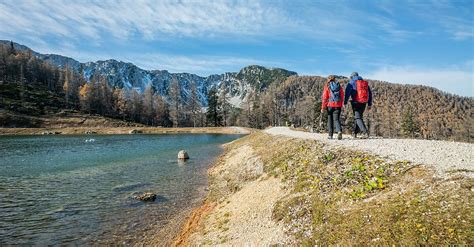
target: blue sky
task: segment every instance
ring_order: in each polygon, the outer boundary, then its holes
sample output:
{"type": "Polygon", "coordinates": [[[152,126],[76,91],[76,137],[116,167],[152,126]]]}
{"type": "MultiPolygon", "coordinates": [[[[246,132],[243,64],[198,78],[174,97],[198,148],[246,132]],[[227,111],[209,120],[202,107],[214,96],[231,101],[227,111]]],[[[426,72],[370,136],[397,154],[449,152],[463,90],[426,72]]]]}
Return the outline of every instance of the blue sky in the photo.
{"type": "Polygon", "coordinates": [[[0,0],[0,39],[14,40],[42,53],[55,53],[72,57],[82,62],[110,59],[115,59],[133,63],[145,69],[164,69],[174,72],[189,72],[204,76],[212,74],[238,70],[245,66],[253,64],[290,69],[302,75],[324,75],[333,74],[348,75],[353,71],[358,71],[363,77],[401,83],[430,85],[445,91],[466,96],[474,96],[474,0],[420,0],[416,1],[394,0],[351,0],[317,1],[292,0],[210,1],[205,0],[185,1],[123,1],[0,0]]]}

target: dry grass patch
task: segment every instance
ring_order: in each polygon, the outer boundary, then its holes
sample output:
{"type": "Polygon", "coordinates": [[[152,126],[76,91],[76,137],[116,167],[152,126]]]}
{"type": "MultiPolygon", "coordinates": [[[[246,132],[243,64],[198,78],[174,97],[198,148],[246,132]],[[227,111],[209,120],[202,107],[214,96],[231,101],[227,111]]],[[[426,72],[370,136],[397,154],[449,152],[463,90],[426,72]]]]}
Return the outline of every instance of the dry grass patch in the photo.
{"type": "Polygon", "coordinates": [[[388,161],[369,154],[341,149],[327,149],[320,143],[313,141],[270,136],[262,133],[256,133],[241,139],[236,142],[249,144],[262,160],[264,171],[283,180],[292,193],[278,202],[273,211],[274,220],[286,222],[288,233],[292,235],[302,244],[314,245],[351,244],[372,245],[403,244],[425,244],[429,245],[450,244],[469,244],[474,242],[472,231],[473,220],[472,209],[472,188],[473,180],[461,176],[448,179],[435,179],[431,171],[422,166],[412,164],[406,161],[388,161]]]}

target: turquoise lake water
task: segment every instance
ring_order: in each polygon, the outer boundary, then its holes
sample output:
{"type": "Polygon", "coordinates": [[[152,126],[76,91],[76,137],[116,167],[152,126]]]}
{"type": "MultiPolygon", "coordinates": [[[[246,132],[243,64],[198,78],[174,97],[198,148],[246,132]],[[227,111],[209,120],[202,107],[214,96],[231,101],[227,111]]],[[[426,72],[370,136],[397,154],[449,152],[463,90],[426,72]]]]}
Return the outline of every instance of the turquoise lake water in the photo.
{"type": "Polygon", "coordinates": [[[0,137],[0,244],[54,245],[63,244],[137,243],[173,222],[175,215],[196,206],[203,199],[207,182],[207,169],[212,162],[222,151],[220,145],[240,137],[239,135],[197,134],[180,134],[176,135],[142,135],[32,136],[0,137]],[[133,199],[133,195],[142,192],[154,192],[159,196],[155,202],[145,203],[133,199]],[[191,158],[188,162],[177,162],[177,152],[186,148],[191,158]]]}

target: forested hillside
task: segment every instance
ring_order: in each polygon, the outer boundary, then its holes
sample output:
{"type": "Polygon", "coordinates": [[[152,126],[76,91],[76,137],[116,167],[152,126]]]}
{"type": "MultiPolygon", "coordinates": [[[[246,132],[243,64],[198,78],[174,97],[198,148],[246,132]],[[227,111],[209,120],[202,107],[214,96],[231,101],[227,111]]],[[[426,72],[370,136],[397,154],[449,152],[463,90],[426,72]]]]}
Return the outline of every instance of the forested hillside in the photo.
{"type": "MultiPolygon", "coordinates": [[[[474,102],[472,98],[448,94],[434,88],[424,86],[396,84],[378,81],[368,80],[374,94],[374,106],[372,112],[366,112],[365,116],[368,121],[371,134],[386,137],[413,137],[429,139],[442,139],[472,142],[473,138],[472,124],[473,122],[472,109],[474,102]]],[[[252,110],[243,111],[239,123],[259,128],[271,125],[279,125],[292,124],[301,127],[318,125],[320,111],[322,91],[326,78],[315,76],[292,76],[279,85],[272,85],[264,92],[259,95],[255,94],[250,97],[250,102],[245,106],[252,110]]],[[[352,129],[353,117],[350,105],[343,116],[346,133],[352,129]]],[[[339,79],[344,88],[348,81],[346,77],[339,79]]]]}
{"type": "Polygon", "coordinates": [[[119,88],[109,86],[106,78],[98,76],[93,78],[89,83],[79,74],[68,68],[58,68],[38,58],[30,52],[16,50],[12,45],[0,45],[0,125],[4,127],[36,127],[41,125],[36,118],[28,118],[32,116],[54,116],[80,112],[87,114],[93,114],[152,125],[171,126],[170,115],[167,104],[158,94],[154,94],[151,88],[145,91],[143,95],[134,90],[123,90],[119,88]]]}
{"type": "MultiPolygon", "coordinates": [[[[6,127],[34,127],[39,125],[24,116],[38,116],[79,111],[85,114],[94,114],[154,126],[174,127],[197,126],[220,126],[237,125],[258,128],[292,124],[299,127],[317,126],[320,114],[321,94],[326,78],[315,76],[298,76],[293,72],[281,69],[269,69],[259,66],[250,66],[243,69],[238,73],[226,73],[220,76],[221,83],[205,89],[198,89],[197,84],[187,80],[185,89],[179,76],[171,77],[164,96],[160,93],[162,85],[148,84],[144,90],[122,87],[113,83],[99,73],[86,77],[67,66],[56,66],[41,59],[28,49],[15,49],[14,43],[0,46],[0,125],[6,127]],[[240,95],[242,101],[237,108],[231,101],[234,95],[240,95]],[[204,105],[201,92],[206,92],[204,105]]],[[[372,135],[388,137],[407,137],[454,140],[472,142],[473,138],[472,129],[473,118],[472,113],[473,99],[445,93],[431,87],[395,84],[385,82],[369,80],[374,96],[374,106],[372,111],[365,114],[372,135]]],[[[350,133],[353,118],[351,110],[347,109],[343,116],[344,130],[350,133]]],[[[347,78],[339,76],[339,81],[345,86],[347,78]]]]}
{"type": "Polygon", "coordinates": [[[250,92],[265,90],[269,85],[284,81],[288,77],[297,73],[282,69],[257,66],[249,66],[242,69],[239,73],[231,72],[220,75],[212,75],[205,78],[186,73],[170,73],[166,71],[144,71],[132,64],[111,60],[85,64],[87,70],[75,60],[57,55],[46,55],[35,52],[28,48],[12,42],[0,42],[0,79],[2,99],[0,109],[9,110],[0,115],[0,126],[20,127],[39,126],[25,120],[24,116],[13,116],[17,114],[27,114],[36,115],[57,113],[61,108],[81,111],[88,114],[95,114],[155,126],[174,127],[235,125],[239,112],[238,106],[245,100],[250,92]],[[22,94],[48,94],[48,100],[52,97],[57,101],[40,102],[41,97],[23,97],[22,94]],[[213,104],[207,105],[210,98],[216,99],[213,104]],[[43,104],[50,104],[51,107],[44,109],[43,104]],[[23,111],[24,107],[30,107],[28,112],[23,111]]]}

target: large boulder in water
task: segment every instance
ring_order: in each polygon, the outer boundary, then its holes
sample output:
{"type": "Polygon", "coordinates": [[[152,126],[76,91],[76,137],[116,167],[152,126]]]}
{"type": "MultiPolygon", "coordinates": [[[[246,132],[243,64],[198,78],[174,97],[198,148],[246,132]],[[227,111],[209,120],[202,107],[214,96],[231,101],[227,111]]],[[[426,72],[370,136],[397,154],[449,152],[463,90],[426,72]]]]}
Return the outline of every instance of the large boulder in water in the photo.
{"type": "Polygon", "coordinates": [[[148,201],[155,201],[155,200],[157,196],[156,194],[150,192],[146,192],[146,193],[139,195],[133,197],[138,200],[147,202],[148,201]]]}
{"type": "Polygon", "coordinates": [[[179,151],[178,155],[178,159],[182,160],[186,160],[189,159],[189,155],[188,154],[185,150],[180,150],[182,151],[179,151]]]}

